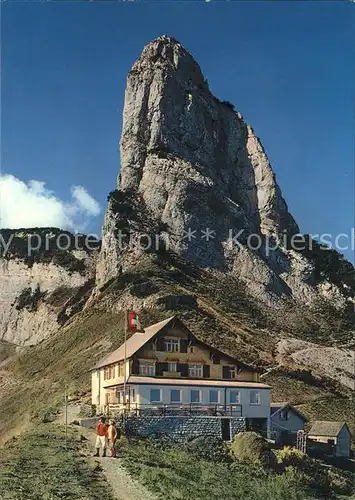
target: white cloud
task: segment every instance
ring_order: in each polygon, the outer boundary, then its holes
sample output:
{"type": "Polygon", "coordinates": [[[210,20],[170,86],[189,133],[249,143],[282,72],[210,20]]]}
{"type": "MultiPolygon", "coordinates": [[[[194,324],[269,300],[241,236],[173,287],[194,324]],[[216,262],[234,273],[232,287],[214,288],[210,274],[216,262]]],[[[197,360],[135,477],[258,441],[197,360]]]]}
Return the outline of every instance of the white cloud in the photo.
{"type": "Polygon", "coordinates": [[[100,211],[100,207],[97,201],[92,198],[83,186],[72,186],[72,194],[73,198],[83,210],[85,210],[88,215],[95,216],[99,215],[100,211]]]}
{"type": "Polygon", "coordinates": [[[0,175],[0,207],[1,227],[6,228],[54,227],[75,231],[83,231],[90,218],[97,216],[100,212],[100,207],[96,200],[91,197],[84,187],[80,186],[73,186],[71,190],[71,198],[70,202],[66,202],[55,196],[54,192],[46,188],[45,183],[37,180],[33,180],[26,183],[12,175],[0,175]]]}

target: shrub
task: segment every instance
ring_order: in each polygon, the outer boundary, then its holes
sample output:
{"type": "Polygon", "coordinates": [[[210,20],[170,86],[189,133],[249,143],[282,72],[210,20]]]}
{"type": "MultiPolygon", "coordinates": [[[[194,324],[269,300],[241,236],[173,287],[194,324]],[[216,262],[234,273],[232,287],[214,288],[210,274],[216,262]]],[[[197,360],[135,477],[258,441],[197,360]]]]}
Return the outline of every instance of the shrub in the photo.
{"type": "Polygon", "coordinates": [[[290,470],[297,471],[302,475],[304,483],[309,485],[312,489],[316,489],[323,494],[328,494],[330,491],[330,479],[324,469],[319,462],[311,458],[306,454],[297,449],[289,447],[284,447],[276,452],[281,470],[289,474],[290,470]]]}
{"type": "Polygon", "coordinates": [[[276,450],[276,455],[280,466],[284,469],[291,466],[299,470],[303,470],[307,469],[310,465],[311,460],[308,455],[295,448],[292,448],[287,446],[279,450],[276,450]]]}
{"type": "Polygon", "coordinates": [[[223,440],[217,438],[211,437],[199,437],[189,442],[187,446],[188,451],[192,454],[201,459],[219,463],[224,463],[231,462],[231,459],[228,448],[226,444],[223,440]]]}
{"type": "Polygon", "coordinates": [[[27,309],[30,312],[36,311],[39,303],[41,299],[45,296],[46,292],[41,292],[39,284],[33,291],[31,287],[23,289],[21,293],[18,297],[16,301],[16,305],[15,306],[17,310],[27,309]]]}
{"type": "Polygon", "coordinates": [[[255,432],[242,432],[237,434],[231,444],[231,454],[234,459],[242,463],[254,466],[268,468],[276,468],[277,463],[275,455],[269,446],[268,442],[260,435],[255,432]]]}
{"type": "Polygon", "coordinates": [[[337,494],[350,495],[355,492],[354,489],[354,484],[352,480],[345,477],[339,473],[333,470],[328,470],[328,481],[329,479],[331,489],[337,494]]]}
{"type": "Polygon", "coordinates": [[[230,102],[226,100],[225,100],[221,102],[223,103],[222,104],[226,106],[232,110],[235,110],[235,108],[234,104],[233,104],[230,102]]]}

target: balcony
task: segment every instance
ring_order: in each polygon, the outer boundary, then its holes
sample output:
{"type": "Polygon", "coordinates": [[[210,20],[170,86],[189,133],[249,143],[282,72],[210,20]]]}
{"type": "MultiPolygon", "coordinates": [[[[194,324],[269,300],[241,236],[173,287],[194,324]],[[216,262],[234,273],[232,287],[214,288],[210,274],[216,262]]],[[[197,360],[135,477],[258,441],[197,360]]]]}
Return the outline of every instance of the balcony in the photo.
{"type": "Polygon", "coordinates": [[[121,404],[107,404],[107,411],[108,415],[125,414],[140,416],[188,416],[192,415],[197,416],[209,416],[242,417],[242,405],[238,404],[232,405],[218,405],[214,404],[202,405],[194,403],[186,404],[179,403],[163,404],[143,404],[145,405],[129,402],[125,405],[121,404]]]}
{"type": "Polygon", "coordinates": [[[181,377],[181,372],[175,371],[163,371],[163,376],[166,377],[173,378],[177,378],[181,377]]]}

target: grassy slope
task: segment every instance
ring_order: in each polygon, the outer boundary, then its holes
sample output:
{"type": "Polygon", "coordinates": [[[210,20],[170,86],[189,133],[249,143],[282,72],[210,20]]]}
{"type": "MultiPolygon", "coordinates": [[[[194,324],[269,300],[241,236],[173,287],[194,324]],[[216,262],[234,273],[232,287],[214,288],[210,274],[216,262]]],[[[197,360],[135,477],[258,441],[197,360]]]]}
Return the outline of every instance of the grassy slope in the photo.
{"type": "Polygon", "coordinates": [[[139,441],[123,441],[118,447],[120,456],[124,457],[124,465],[132,474],[150,490],[166,500],[191,499],[200,500],[213,499],[240,500],[254,500],[258,499],[269,500],[301,500],[319,498],[314,488],[309,487],[302,477],[290,471],[282,474],[267,473],[260,468],[220,462],[207,461],[196,456],[183,449],[165,449],[158,446],[152,447],[149,442],[139,441]]]}
{"type": "Polygon", "coordinates": [[[113,500],[109,486],[103,479],[99,469],[91,468],[80,454],[81,443],[79,433],[69,429],[67,444],[65,442],[64,430],[48,424],[39,427],[31,433],[11,441],[1,455],[0,462],[0,488],[2,500],[54,500],[73,498],[83,500],[113,500]]]}

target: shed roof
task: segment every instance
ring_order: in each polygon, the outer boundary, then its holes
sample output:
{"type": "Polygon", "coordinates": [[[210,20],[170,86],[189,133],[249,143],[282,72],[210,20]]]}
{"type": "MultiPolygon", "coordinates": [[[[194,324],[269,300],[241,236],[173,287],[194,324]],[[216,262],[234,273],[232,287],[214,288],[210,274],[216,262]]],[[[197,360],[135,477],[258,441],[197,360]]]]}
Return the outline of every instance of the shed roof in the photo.
{"type": "Polygon", "coordinates": [[[271,403],[270,404],[270,415],[271,417],[280,411],[285,408],[287,408],[292,411],[305,421],[308,421],[307,417],[301,413],[298,409],[293,406],[288,402],[273,402],[271,403]]]}
{"type": "Polygon", "coordinates": [[[346,421],[315,421],[312,426],[309,432],[309,437],[313,436],[327,436],[334,437],[338,436],[339,433],[345,424],[347,427],[346,421]]]}

